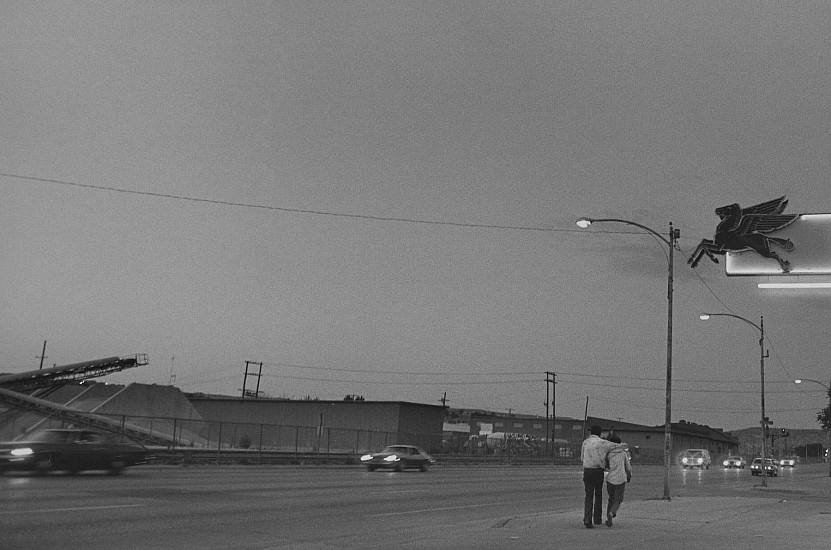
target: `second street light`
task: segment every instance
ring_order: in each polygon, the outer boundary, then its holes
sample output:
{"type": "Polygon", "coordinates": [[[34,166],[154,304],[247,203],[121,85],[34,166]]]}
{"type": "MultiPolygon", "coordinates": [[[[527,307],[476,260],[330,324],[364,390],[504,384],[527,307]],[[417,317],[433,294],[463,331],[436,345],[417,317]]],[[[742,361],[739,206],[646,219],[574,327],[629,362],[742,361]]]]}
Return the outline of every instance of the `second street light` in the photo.
{"type": "MultiPolygon", "coordinates": [[[[800,384],[804,381],[813,382],[825,388],[828,393],[829,401],[829,407],[824,411],[825,415],[826,427],[829,433],[829,443],[828,452],[829,454],[827,462],[828,466],[828,476],[831,477],[831,387],[821,382],[811,379],[803,378],[794,380],[795,384],[800,384]]],[[[822,418],[822,413],[818,418],[818,420],[822,418]]]]}
{"type": "Polygon", "coordinates": [[[594,223],[611,222],[627,224],[641,229],[660,239],[668,248],[667,303],[667,329],[666,362],[665,430],[664,445],[664,465],[663,500],[671,500],[669,485],[669,473],[671,462],[671,412],[672,346],[673,294],[673,253],[681,231],[673,228],[672,223],[669,224],[669,234],[668,238],[648,227],[632,221],[620,219],[595,219],[583,217],[575,222],[579,228],[586,228],[594,223]]]}
{"type": "Polygon", "coordinates": [[[764,331],[764,321],[762,316],[760,319],[760,324],[758,325],[747,319],[737,315],[725,313],[703,313],[699,316],[701,320],[707,320],[711,317],[718,316],[730,317],[738,319],[750,325],[760,332],[760,367],[761,389],[761,427],[762,431],[761,444],[761,468],[762,486],[767,486],[767,473],[766,450],[767,428],[769,422],[765,414],[765,394],[764,361],[765,357],[764,342],[765,338],[764,331]]]}

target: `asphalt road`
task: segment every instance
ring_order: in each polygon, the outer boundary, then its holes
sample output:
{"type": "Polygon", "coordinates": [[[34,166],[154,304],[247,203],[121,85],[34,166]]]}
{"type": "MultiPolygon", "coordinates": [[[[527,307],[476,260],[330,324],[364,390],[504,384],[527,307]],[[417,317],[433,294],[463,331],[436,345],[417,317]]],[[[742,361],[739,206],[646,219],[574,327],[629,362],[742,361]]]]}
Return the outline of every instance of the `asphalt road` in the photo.
{"type": "MultiPolygon", "coordinates": [[[[574,510],[579,517],[582,504],[581,469],[575,467],[503,466],[476,467],[436,466],[428,472],[368,472],[359,467],[272,466],[223,466],[169,467],[143,466],[128,470],[121,476],[113,477],[100,474],[29,476],[9,474],[0,477],[0,545],[4,549],[31,548],[235,548],[379,548],[424,537],[496,524],[518,516],[574,510]]],[[[713,469],[704,472],[673,469],[670,483],[673,496],[724,496],[761,482],[746,471],[713,469]]],[[[663,470],[656,466],[635,466],[633,482],[627,486],[626,500],[658,498],[662,495],[663,470]]],[[[784,488],[804,473],[799,466],[769,480],[769,485],[784,488]]]]}

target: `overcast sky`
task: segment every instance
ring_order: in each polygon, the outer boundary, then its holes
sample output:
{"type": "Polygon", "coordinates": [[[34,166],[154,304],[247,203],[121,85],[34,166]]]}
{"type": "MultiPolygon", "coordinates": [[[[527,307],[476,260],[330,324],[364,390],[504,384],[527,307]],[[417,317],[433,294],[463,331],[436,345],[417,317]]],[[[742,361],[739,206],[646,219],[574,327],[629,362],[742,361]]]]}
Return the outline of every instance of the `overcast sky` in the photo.
{"type": "Polygon", "coordinates": [[[545,415],[546,371],[555,372],[557,416],[597,416],[658,426],[665,420],[667,246],[627,225],[607,224],[580,231],[573,223],[580,215],[633,220],[667,235],[670,221],[682,232],[675,258],[673,417],[730,430],[758,425],[760,414],[759,333],[737,318],[698,319],[701,311],[732,313],[766,325],[766,406],[775,428],[817,428],[816,413],[829,402],[820,385],[791,383],[796,376],[831,382],[831,293],[759,290],[759,277],[732,277],[705,258],[695,271],[685,261],[701,238],[712,238],[718,219],[713,209],[733,202],[746,206],[787,195],[788,213],[831,212],[828,178],[831,159],[831,9],[826,2],[397,2],[389,0],[366,2],[106,2],[6,2],[0,22],[0,144],[1,372],[37,369],[44,340],[48,367],[116,355],[149,354],[150,364],[100,381],[173,384],[184,390],[239,395],[247,360],[264,363],[259,388],[270,397],[341,399],[346,395],[437,404],[445,392],[451,407],[545,415]]]}

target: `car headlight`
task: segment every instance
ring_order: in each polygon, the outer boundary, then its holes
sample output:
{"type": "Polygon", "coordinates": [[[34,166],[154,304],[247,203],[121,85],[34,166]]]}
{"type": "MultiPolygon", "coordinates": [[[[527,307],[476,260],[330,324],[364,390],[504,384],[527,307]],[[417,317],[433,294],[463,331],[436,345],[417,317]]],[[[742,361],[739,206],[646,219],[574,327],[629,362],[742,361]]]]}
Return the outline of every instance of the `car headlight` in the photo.
{"type": "Polygon", "coordinates": [[[389,456],[384,458],[384,461],[389,462],[394,462],[399,460],[399,457],[396,455],[391,455],[389,456]]]}
{"type": "Polygon", "coordinates": [[[362,456],[361,456],[360,460],[363,461],[367,461],[372,459],[374,457],[370,454],[366,454],[362,456]]]}
{"type": "Polygon", "coordinates": [[[703,458],[698,458],[697,461],[698,464],[702,464],[703,462],[703,458]]]}
{"type": "Polygon", "coordinates": [[[724,461],[723,464],[724,466],[728,466],[729,464],[729,462],[728,461],[724,461]]]}
{"type": "Polygon", "coordinates": [[[682,459],[682,463],[686,464],[688,461],[689,460],[685,457],[683,458],[682,459]]]}
{"type": "Polygon", "coordinates": [[[14,456],[22,457],[23,456],[28,456],[33,454],[33,450],[30,448],[16,448],[18,449],[13,449],[10,454],[14,456]]]}

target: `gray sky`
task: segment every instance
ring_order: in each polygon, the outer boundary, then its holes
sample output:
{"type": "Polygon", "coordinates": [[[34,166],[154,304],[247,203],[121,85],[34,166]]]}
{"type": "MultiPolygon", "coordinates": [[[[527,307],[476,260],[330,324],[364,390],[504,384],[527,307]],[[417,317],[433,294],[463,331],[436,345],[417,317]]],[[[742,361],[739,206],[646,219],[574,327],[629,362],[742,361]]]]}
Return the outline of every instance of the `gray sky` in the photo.
{"type": "Polygon", "coordinates": [[[187,391],[239,394],[246,360],[264,362],[261,390],[274,397],[340,399],[347,394],[436,404],[446,391],[451,406],[545,415],[545,371],[557,372],[556,414],[582,418],[588,397],[589,414],[648,424],[663,424],[666,363],[666,246],[624,225],[608,224],[581,231],[573,223],[581,215],[629,219],[667,234],[669,221],[682,231],[675,266],[673,417],[728,429],[759,425],[759,333],[737,319],[698,320],[701,311],[734,313],[758,323],[763,314],[770,353],[766,363],[766,406],[775,427],[811,428],[828,399],[819,385],[792,385],[795,376],[829,382],[831,293],[759,290],[759,278],[731,277],[706,259],[693,271],[684,261],[696,244],[716,231],[715,207],[736,202],[745,207],[787,194],[790,213],[831,212],[827,175],[831,158],[831,10],[825,2],[530,2],[301,2],[7,2],[0,26],[0,95],[4,106],[0,131],[0,277],[3,281],[2,366],[7,373],[37,368],[44,339],[49,365],[146,352],[152,364],[103,379],[112,382],[171,383],[187,391]]]}

